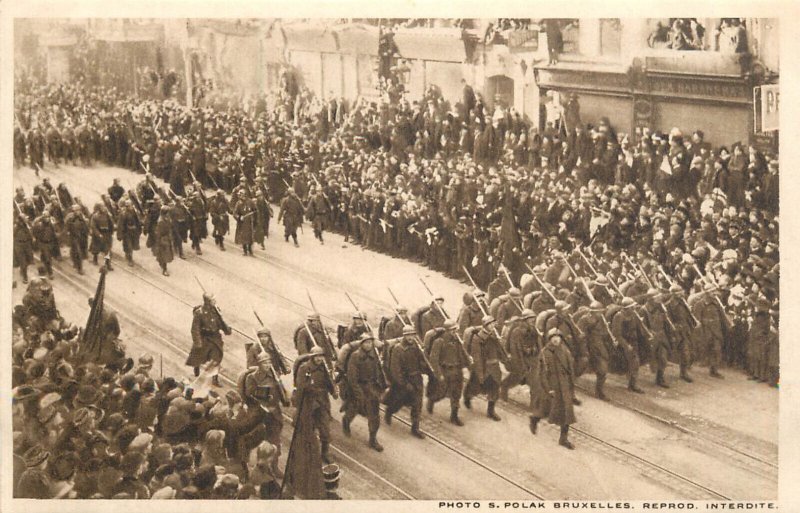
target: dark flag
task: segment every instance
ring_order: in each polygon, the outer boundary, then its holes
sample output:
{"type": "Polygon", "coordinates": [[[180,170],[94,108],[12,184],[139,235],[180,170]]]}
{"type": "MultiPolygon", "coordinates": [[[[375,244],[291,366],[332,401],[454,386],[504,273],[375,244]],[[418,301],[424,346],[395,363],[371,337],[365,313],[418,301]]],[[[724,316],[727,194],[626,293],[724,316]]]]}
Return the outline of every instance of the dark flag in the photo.
{"type": "Polygon", "coordinates": [[[323,499],[327,497],[322,470],[322,462],[319,442],[317,438],[312,419],[312,405],[305,401],[305,394],[299,394],[299,403],[295,419],[295,424],[286,465],[285,474],[281,489],[281,498],[288,498],[287,487],[295,498],[307,500],[323,499]]]}
{"type": "Polygon", "coordinates": [[[100,356],[102,349],[103,339],[104,335],[103,331],[103,316],[105,285],[107,271],[104,265],[100,271],[100,278],[98,282],[97,289],[93,299],[91,308],[81,342],[81,348],[80,353],[84,361],[96,361],[100,356]]]}

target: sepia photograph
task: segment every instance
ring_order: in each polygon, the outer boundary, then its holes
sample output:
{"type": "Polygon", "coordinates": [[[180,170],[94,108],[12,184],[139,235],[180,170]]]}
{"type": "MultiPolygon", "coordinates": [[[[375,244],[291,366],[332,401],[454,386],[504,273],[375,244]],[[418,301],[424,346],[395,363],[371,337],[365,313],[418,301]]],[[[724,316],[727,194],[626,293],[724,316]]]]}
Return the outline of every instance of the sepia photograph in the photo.
{"type": "Polygon", "coordinates": [[[431,510],[463,507],[452,501],[508,509],[561,502],[561,510],[706,504],[777,507],[781,378],[779,174],[780,48],[782,18],[726,17],[601,18],[601,8],[576,18],[506,18],[488,17],[380,18],[230,16],[220,8],[217,16],[152,17],[158,10],[141,10],[139,17],[74,16],[66,9],[13,17],[3,69],[7,115],[3,187],[13,201],[4,214],[4,292],[10,297],[4,333],[3,478],[12,512],[34,507],[56,512],[64,500],[269,500],[426,501],[431,510]]]}

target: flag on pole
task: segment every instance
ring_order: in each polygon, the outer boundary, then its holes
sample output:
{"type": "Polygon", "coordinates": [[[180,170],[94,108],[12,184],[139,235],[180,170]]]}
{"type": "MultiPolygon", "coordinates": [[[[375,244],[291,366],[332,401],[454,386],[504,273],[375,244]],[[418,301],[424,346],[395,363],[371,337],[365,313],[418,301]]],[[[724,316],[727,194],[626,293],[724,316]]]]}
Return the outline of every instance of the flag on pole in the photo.
{"type": "Polygon", "coordinates": [[[307,500],[323,499],[327,497],[322,470],[322,463],[320,447],[313,421],[313,405],[300,392],[298,400],[298,407],[294,423],[294,428],[282,484],[282,497],[287,497],[286,492],[287,488],[295,498],[307,500]]]}
{"type": "Polygon", "coordinates": [[[100,273],[100,277],[85,328],[83,332],[83,336],[81,340],[80,353],[84,361],[94,361],[100,357],[103,333],[102,326],[104,302],[105,283],[107,271],[106,267],[102,266],[100,273]]]}

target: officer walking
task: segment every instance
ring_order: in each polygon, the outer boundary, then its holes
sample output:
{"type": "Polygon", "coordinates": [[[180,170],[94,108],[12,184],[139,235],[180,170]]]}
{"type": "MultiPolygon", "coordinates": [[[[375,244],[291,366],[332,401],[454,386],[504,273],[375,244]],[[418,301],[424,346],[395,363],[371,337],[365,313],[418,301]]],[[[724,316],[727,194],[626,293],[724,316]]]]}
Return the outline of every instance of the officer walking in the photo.
{"type": "MultiPolygon", "coordinates": [[[[330,438],[329,424],[331,419],[331,411],[330,396],[337,397],[336,390],[331,376],[326,365],[324,350],[318,346],[314,346],[305,358],[299,358],[295,366],[296,405],[303,405],[302,412],[308,415],[311,422],[318,433],[321,446],[321,458],[327,464],[331,463],[329,452],[330,438]]],[[[298,407],[297,414],[299,415],[302,410],[298,407]]],[[[296,418],[295,425],[300,420],[296,418]]]]}
{"type": "Polygon", "coordinates": [[[214,363],[212,382],[215,386],[221,386],[219,382],[219,370],[223,355],[223,340],[220,331],[226,335],[231,335],[232,331],[223,319],[213,296],[209,294],[203,294],[203,304],[194,308],[192,326],[191,330],[193,343],[190,353],[186,361],[186,365],[193,367],[195,376],[199,376],[200,366],[210,362],[214,363]]]}

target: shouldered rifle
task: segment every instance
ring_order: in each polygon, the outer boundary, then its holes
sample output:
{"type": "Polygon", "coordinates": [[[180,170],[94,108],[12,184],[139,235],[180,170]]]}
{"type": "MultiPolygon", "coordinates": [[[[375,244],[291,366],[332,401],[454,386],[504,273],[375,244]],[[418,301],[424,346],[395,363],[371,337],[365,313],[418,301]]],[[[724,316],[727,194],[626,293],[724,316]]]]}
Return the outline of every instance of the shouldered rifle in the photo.
{"type": "MultiPolygon", "coordinates": [[[[325,345],[326,352],[330,354],[330,358],[334,361],[336,361],[338,357],[337,353],[335,349],[328,333],[324,325],[322,325],[321,316],[320,319],[320,323],[325,334],[323,342],[325,345]]],[[[308,289],[306,289],[307,296],[311,305],[313,311],[318,315],[320,315],[315,305],[308,289]]]]}
{"type": "MultiPolygon", "coordinates": [[[[212,307],[219,318],[223,327],[224,332],[231,331],[231,328],[227,324],[222,316],[221,312],[216,305],[212,305],[212,307]]],[[[208,294],[200,281],[196,275],[192,275],[200,287],[204,295],[208,295],[208,294]]]]}
{"type": "MultiPolygon", "coordinates": [[[[462,265],[462,268],[465,272],[473,286],[473,293],[472,291],[473,298],[476,302],[484,315],[485,316],[489,316],[489,313],[482,303],[481,303],[479,298],[475,296],[474,289],[478,288],[466,267],[462,265]]],[[[497,330],[496,325],[492,324],[492,329],[496,337],[497,346],[505,362],[510,358],[508,354],[501,342],[501,336],[497,330]]]]}
{"type": "MultiPolygon", "coordinates": [[[[348,300],[356,311],[360,314],[367,328],[374,337],[375,333],[372,327],[367,320],[365,316],[361,311],[351,297],[349,293],[345,290],[345,294],[348,300]]],[[[375,354],[379,364],[384,384],[388,384],[390,382],[386,374],[383,361],[378,351],[373,343],[373,350],[375,354]]]]}
{"type": "MultiPolygon", "coordinates": [[[[328,361],[327,357],[323,356],[323,362],[327,377],[333,387],[333,391],[332,395],[336,400],[339,396],[338,388],[333,376],[333,372],[328,361]]],[[[307,322],[304,321],[304,326],[313,343],[317,346],[322,347],[320,344],[318,344],[307,322]]]]}
{"type": "MultiPolygon", "coordinates": [[[[687,309],[693,321],[696,325],[700,324],[698,320],[694,314],[693,314],[689,305],[685,298],[681,294],[680,298],[682,302],[687,309]]],[[[665,271],[661,265],[659,265],[659,270],[663,276],[670,285],[671,286],[675,284],[675,283],[665,271]]]]}
{"type": "MultiPolygon", "coordinates": [[[[421,277],[419,277],[420,282],[421,282],[426,290],[432,298],[434,303],[438,309],[445,319],[449,319],[450,317],[444,309],[436,300],[436,296],[421,277]]],[[[472,365],[472,357],[466,350],[464,342],[460,334],[456,330],[455,335],[459,342],[461,350],[467,361],[472,365]]]]}
{"type": "MultiPolygon", "coordinates": [[[[647,327],[644,322],[644,320],[635,309],[632,310],[634,314],[640,322],[643,329],[648,337],[652,338],[653,334],[647,327]]],[[[614,281],[607,272],[606,277],[614,289],[620,296],[622,298],[626,297],[621,291],[618,287],[614,281]]]]}
{"type": "MultiPolygon", "coordinates": [[[[505,275],[506,279],[511,287],[515,287],[515,286],[506,268],[501,263],[499,270],[505,275]]],[[[524,305],[523,305],[521,300],[514,301],[520,310],[520,313],[523,309],[524,311],[524,305]]]]}
{"type": "Polygon", "coordinates": [[[577,253],[581,256],[586,263],[589,268],[596,276],[600,276],[600,274],[594,267],[589,260],[580,249],[581,248],[576,248],[577,253]]]}
{"type": "MultiPolygon", "coordinates": [[[[277,384],[278,389],[281,402],[285,407],[290,405],[288,394],[281,380],[281,375],[277,371],[274,362],[270,361],[270,369],[277,384]]],[[[260,343],[257,330],[255,331],[256,340],[259,340],[259,345],[260,343]]]]}
{"type": "MultiPolygon", "coordinates": [[[[281,360],[279,363],[283,369],[288,371],[283,373],[287,375],[289,370],[285,369],[284,363],[286,358],[275,343],[273,342],[274,351],[281,360]]],[[[264,327],[265,325],[260,317],[254,308],[252,310],[254,315],[258,321],[260,326],[264,327]]],[[[260,338],[257,337],[258,342],[262,349],[266,352],[267,350],[261,342],[260,338]]]]}
{"type": "MultiPolygon", "coordinates": [[[[431,364],[427,356],[424,351],[417,335],[415,333],[413,339],[423,359],[430,377],[436,374],[435,373],[431,364]]],[[[396,307],[394,307],[393,310],[398,319],[400,320],[404,328],[409,325],[402,317],[396,307]]],[[[391,289],[387,287],[390,294],[395,301],[395,303],[399,305],[397,299],[391,289]]]]}
{"type": "Polygon", "coordinates": [[[16,207],[19,219],[23,221],[24,224],[30,232],[31,226],[25,218],[25,214],[24,214],[16,200],[13,200],[14,204],[15,208],[16,207]]]}
{"type": "MultiPolygon", "coordinates": [[[[545,284],[536,274],[531,267],[527,264],[525,264],[531,273],[534,279],[535,279],[542,289],[545,292],[549,295],[555,305],[558,300],[545,284]]],[[[566,312],[566,315],[569,319],[574,327],[577,331],[578,335],[584,336],[583,332],[577,325],[574,320],[572,315],[566,312]]]]}
{"type": "MultiPolygon", "coordinates": [[[[713,296],[720,308],[728,327],[732,326],[732,322],[727,313],[719,297],[717,296],[713,296]]],[[[714,287],[718,287],[718,285],[712,281],[706,276],[701,272],[696,263],[692,263],[693,267],[699,276],[707,283],[714,286],[714,287]]]]}

